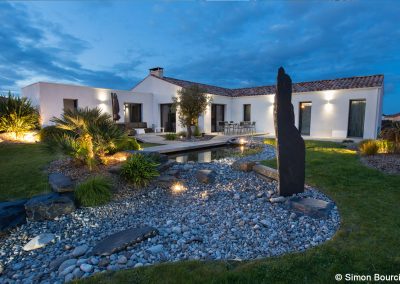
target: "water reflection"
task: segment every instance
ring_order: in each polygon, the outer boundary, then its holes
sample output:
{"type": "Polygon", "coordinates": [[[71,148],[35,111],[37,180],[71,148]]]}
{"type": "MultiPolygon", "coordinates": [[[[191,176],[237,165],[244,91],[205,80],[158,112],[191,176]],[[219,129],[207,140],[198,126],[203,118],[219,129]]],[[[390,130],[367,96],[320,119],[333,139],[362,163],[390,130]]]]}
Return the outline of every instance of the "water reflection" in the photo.
{"type": "Polygon", "coordinates": [[[220,159],[241,154],[246,150],[246,146],[228,146],[218,147],[206,149],[189,151],[185,152],[177,153],[168,155],[170,159],[174,159],[180,163],[185,163],[189,161],[200,162],[210,162],[213,160],[220,159]]]}

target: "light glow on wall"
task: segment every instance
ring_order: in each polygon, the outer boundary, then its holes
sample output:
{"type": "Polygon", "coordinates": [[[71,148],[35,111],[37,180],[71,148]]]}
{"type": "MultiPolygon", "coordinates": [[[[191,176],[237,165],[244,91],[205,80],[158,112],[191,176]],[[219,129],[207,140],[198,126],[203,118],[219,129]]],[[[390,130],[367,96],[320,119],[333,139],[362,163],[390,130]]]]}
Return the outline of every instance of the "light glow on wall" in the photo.
{"type": "Polygon", "coordinates": [[[110,98],[110,94],[107,92],[103,90],[96,90],[96,96],[99,101],[104,102],[108,101],[110,98]]]}

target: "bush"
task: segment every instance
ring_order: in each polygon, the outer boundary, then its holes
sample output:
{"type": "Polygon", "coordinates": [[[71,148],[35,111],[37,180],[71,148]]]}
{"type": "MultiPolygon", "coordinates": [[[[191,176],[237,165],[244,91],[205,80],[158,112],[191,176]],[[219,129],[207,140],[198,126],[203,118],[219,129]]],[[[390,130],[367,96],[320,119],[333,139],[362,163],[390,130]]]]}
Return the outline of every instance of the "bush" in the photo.
{"type": "Polygon", "coordinates": [[[187,136],[187,132],[185,131],[180,131],[177,135],[180,137],[186,137],[187,136]]]}
{"type": "Polygon", "coordinates": [[[200,137],[201,136],[201,132],[199,126],[197,125],[196,124],[193,134],[195,137],[200,137]]]}
{"type": "Polygon", "coordinates": [[[56,140],[59,148],[67,154],[84,163],[91,169],[104,159],[105,154],[116,152],[119,144],[127,143],[128,135],[114,123],[110,114],[104,113],[98,108],[91,109],[85,108],[76,110],[66,110],[61,117],[52,119],[58,129],[62,130],[63,134],[58,136],[56,140]]]}
{"type": "Polygon", "coordinates": [[[98,176],[89,178],[84,182],[80,183],[76,188],[74,194],[76,200],[79,205],[87,207],[96,206],[102,205],[108,203],[111,199],[111,191],[110,193],[111,186],[110,182],[103,177],[98,176]]]}
{"type": "Polygon", "coordinates": [[[380,135],[383,139],[396,143],[398,146],[400,143],[400,122],[398,121],[394,122],[393,122],[384,129],[381,131],[380,135]]]}
{"type": "Polygon", "coordinates": [[[0,132],[7,132],[14,133],[17,139],[22,133],[35,129],[39,129],[39,114],[37,109],[31,105],[31,101],[26,98],[17,97],[9,93],[8,98],[4,100],[0,100],[0,132]]]}
{"type": "Polygon", "coordinates": [[[396,146],[394,142],[386,140],[376,140],[376,142],[378,146],[378,152],[381,153],[395,153],[396,151],[396,146]]]}
{"type": "Polygon", "coordinates": [[[165,135],[165,139],[168,140],[176,140],[177,138],[177,134],[173,133],[168,133],[165,135]]]}
{"type": "Polygon", "coordinates": [[[109,152],[111,154],[121,151],[130,150],[141,150],[141,146],[140,145],[135,138],[128,138],[123,140],[118,142],[117,141],[116,148],[109,152]]]}
{"type": "Polygon", "coordinates": [[[276,147],[276,140],[273,138],[268,138],[264,139],[264,144],[269,145],[275,147],[276,147]]]}
{"type": "Polygon", "coordinates": [[[39,133],[40,141],[45,143],[49,145],[54,145],[54,143],[56,143],[58,137],[63,134],[63,130],[59,129],[55,126],[49,126],[42,128],[39,133]]]}
{"type": "Polygon", "coordinates": [[[127,181],[131,183],[136,187],[143,187],[148,185],[153,178],[160,176],[156,166],[160,165],[145,155],[139,153],[135,153],[129,157],[123,165],[121,170],[121,174],[127,181]]]}
{"type": "Polygon", "coordinates": [[[378,143],[374,140],[365,140],[361,142],[360,141],[359,148],[361,155],[376,155],[378,152],[379,148],[378,143]]]}

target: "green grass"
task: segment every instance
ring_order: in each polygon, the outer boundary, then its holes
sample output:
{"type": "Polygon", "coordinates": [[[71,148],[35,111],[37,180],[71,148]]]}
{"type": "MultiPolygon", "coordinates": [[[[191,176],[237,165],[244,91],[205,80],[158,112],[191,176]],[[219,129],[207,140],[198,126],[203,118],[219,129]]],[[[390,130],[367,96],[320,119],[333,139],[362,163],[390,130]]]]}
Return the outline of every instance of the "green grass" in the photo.
{"type": "Polygon", "coordinates": [[[41,144],[12,144],[0,143],[0,201],[11,200],[22,198],[28,198],[34,195],[49,191],[47,176],[43,171],[50,161],[51,161],[57,157],[53,154],[49,153],[47,149],[41,144]]]}
{"type": "MultiPolygon", "coordinates": [[[[318,187],[336,201],[342,218],[342,223],[340,229],[331,241],[302,253],[295,253],[277,257],[239,263],[218,261],[208,262],[191,261],[174,263],[168,263],[147,267],[95,275],[96,276],[80,281],[84,283],[158,283],[161,279],[163,283],[197,283],[201,282],[226,283],[337,283],[334,278],[336,273],[371,274],[377,273],[384,274],[398,274],[400,266],[400,248],[399,244],[400,228],[400,177],[386,174],[362,166],[355,152],[345,149],[340,143],[307,141],[306,170],[306,179],[307,183],[318,187]]],[[[265,161],[267,165],[274,166],[275,161],[265,161]]]]}

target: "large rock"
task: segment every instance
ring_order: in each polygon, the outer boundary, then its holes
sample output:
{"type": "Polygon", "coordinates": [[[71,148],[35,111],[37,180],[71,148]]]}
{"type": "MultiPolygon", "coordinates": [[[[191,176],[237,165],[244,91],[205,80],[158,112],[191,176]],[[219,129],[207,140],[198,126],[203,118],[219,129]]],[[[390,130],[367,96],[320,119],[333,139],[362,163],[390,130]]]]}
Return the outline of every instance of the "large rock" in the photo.
{"type": "Polygon", "coordinates": [[[204,169],[202,170],[198,170],[196,173],[196,177],[198,181],[207,184],[212,183],[215,181],[216,175],[215,171],[211,170],[208,170],[204,169]]]}
{"type": "Polygon", "coordinates": [[[26,217],[25,208],[24,206],[27,201],[27,199],[23,199],[25,200],[20,200],[0,203],[0,232],[5,232],[14,227],[26,223],[26,217]]]}
{"type": "Polygon", "coordinates": [[[298,193],[304,192],[305,170],[305,145],[299,131],[295,125],[293,106],[291,102],[292,92],[292,83],[291,78],[287,75],[282,67],[278,70],[277,85],[277,91],[275,96],[274,111],[275,130],[279,178],[278,193],[282,196],[289,196],[298,193]]]}
{"type": "Polygon", "coordinates": [[[102,256],[110,255],[119,251],[123,250],[127,247],[134,244],[142,241],[150,237],[152,237],[158,234],[158,230],[152,227],[147,226],[145,227],[135,228],[131,228],[114,234],[109,236],[98,243],[93,249],[92,253],[96,255],[104,255],[102,256]]]}
{"type": "Polygon", "coordinates": [[[297,211],[312,217],[317,218],[325,218],[329,216],[330,212],[333,207],[333,203],[318,199],[312,198],[292,197],[289,202],[289,207],[297,211]]]}
{"type": "Polygon", "coordinates": [[[232,165],[232,168],[236,170],[247,172],[251,171],[256,163],[252,161],[243,161],[237,160],[239,161],[235,161],[232,165]]]}
{"type": "Polygon", "coordinates": [[[25,205],[26,214],[28,219],[36,221],[51,220],[59,216],[73,212],[75,210],[75,206],[73,200],[69,197],[55,193],[48,194],[36,196],[29,200],[25,205]]]}
{"type": "Polygon", "coordinates": [[[162,188],[170,188],[173,184],[178,182],[180,180],[174,176],[170,175],[162,175],[158,177],[157,178],[155,181],[155,185],[162,188]]]}
{"type": "Polygon", "coordinates": [[[164,172],[168,170],[170,168],[175,164],[176,164],[175,160],[169,159],[165,162],[161,163],[157,166],[157,170],[160,172],[164,172]]]}
{"type": "Polygon", "coordinates": [[[35,237],[28,242],[23,248],[23,250],[28,251],[29,251],[41,248],[45,246],[56,238],[55,237],[53,234],[49,234],[45,233],[47,234],[41,234],[35,237]]]}
{"type": "Polygon", "coordinates": [[[259,174],[270,179],[277,180],[279,179],[279,174],[277,170],[260,164],[258,164],[253,167],[253,171],[254,171],[259,174]]]}
{"type": "Polygon", "coordinates": [[[60,193],[65,192],[73,192],[74,190],[74,186],[72,180],[68,177],[61,173],[52,173],[50,174],[49,175],[49,183],[53,191],[56,192],[60,193]]]}

